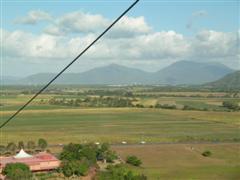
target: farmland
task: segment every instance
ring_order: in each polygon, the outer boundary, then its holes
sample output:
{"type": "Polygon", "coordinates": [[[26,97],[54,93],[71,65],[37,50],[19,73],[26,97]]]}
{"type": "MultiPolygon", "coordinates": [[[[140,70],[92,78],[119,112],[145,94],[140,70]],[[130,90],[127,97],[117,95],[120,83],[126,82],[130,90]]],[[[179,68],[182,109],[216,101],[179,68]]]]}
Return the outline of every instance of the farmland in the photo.
{"type": "MultiPolygon", "coordinates": [[[[240,111],[229,109],[221,105],[226,101],[232,101],[236,103],[240,103],[240,97],[239,93],[233,92],[214,92],[176,89],[176,91],[167,89],[163,90],[159,87],[144,87],[140,86],[132,87],[72,87],[68,88],[59,86],[53,88],[41,95],[28,107],[22,112],[6,126],[1,131],[1,144],[6,144],[10,142],[17,142],[21,140],[27,141],[31,140],[35,141],[40,137],[47,139],[50,144],[66,144],[70,142],[80,143],[93,142],[107,142],[111,144],[120,144],[123,140],[132,146],[114,146],[117,152],[124,158],[128,154],[137,154],[143,161],[143,172],[148,175],[149,179],[155,179],[163,177],[165,179],[204,179],[212,177],[208,179],[234,179],[238,176],[237,169],[239,166],[239,143],[240,139],[239,124],[240,111]],[[213,156],[205,158],[200,153],[205,150],[212,150],[213,156]],[[145,141],[147,145],[138,145],[141,141],[145,141]]],[[[15,112],[18,108],[32,96],[38,87],[4,87],[1,91],[1,109],[0,113],[2,122],[15,112]]]]}

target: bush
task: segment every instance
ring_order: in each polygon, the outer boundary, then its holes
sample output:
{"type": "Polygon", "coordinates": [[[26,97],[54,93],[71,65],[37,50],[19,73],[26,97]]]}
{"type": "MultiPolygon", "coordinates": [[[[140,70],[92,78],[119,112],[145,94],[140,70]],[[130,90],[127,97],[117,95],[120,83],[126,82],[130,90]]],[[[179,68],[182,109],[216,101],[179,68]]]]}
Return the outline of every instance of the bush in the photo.
{"type": "Polygon", "coordinates": [[[169,109],[176,109],[177,108],[176,105],[164,104],[157,104],[156,103],[155,108],[169,109]]]}
{"type": "Polygon", "coordinates": [[[40,150],[45,150],[46,149],[48,145],[46,140],[41,138],[38,140],[38,147],[42,149],[40,150]]]}
{"type": "Polygon", "coordinates": [[[135,156],[128,156],[126,162],[129,164],[136,166],[140,166],[142,163],[140,159],[139,159],[135,156]]]}
{"type": "Polygon", "coordinates": [[[211,151],[207,151],[209,150],[205,151],[201,154],[205,157],[208,157],[212,155],[211,151]]]}
{"type": "MultiPolygon", "coordinates": [[[[63,150],[60,155],[60,159],[63,161],[61,170],[66,177],[71,177],[69,176],[75,175],[79,176],[82,175],[86,175],[87,171],[88,171],[89,167],[96,164],[96,160],[98,148],[96,145],[92,144],[86,144],[84,145],[80,144],[76,144],[70,143],[70,144],[64,147],[63,150]]],[[[108,149],[108,147],[104,145],[104,149],[108,149]]]]}
{"type": "Polygon", "coordinates": [[[134,173],[126,167],[122,165],[118,165],[112,166],[112,165],[107,167],[107,171],[103,172],[99,172],[96,179],[101,180],[147,180],[147,177],[145,175],[141,174],[136,174],[134,173]]]}
{"type": "Polygon", "coordinates": [[[6,147],[2,145],[0,145],[0,155],[4,155],[6,150],[6,147]]]}
{"type": "Polygon", "coordinates": [[[27,147],[29,150],[33,150],[37,147],[36,146],[34,141],[28,141],[27,143],[27,147]]]}
{"type": "Polygon", "coordinates": [[[106,161],[109,163],[113,163],[114,161],[115,160],[119,157],[117,155],[114,151],[110,151],[110,150],[106,152],[106,161]]]}
{"type": "Polygon", "coordinates": [[[19,141],[18,144],[18,148],[19,150],[24,149],[24,142],[23,141],[19,141]]]}
{"type": "Polygon", "coordinates": [[[29,167],[25,164],[21,163],[11,163],[6,165],[2,172],[5,176],[6,174],[7,179],[16,180],[26,180],[31,179],[32,175],[32,174],[29,167]]]}
{"type": "Polygon", "coordinates": [[[224,105],[222,106],[232,110],[239,110],[240,108],[237,102],[231,101],[223,101],[222,105],[224,105]]]}
{"type": "Polygon", "coordinates": [[[11,142],[7,145],[6,149],[13,154],[15,154],[15,153],[17,149],[17,147],[15,143],[11,142]]]}
{"type": "Polygon", "coordinates": [[[86,162],[82,162],[77,160],[74,160],[70,161],[64,161],[62,164],[62,171],[64,175],[64,176],[69,177],[74,176],[72,175],[83,176],[87,175],[87,172],[89,167],[87,163],[86,162]]]}
{"type": "Polygon", "coordinates": [[[183,110],[197,110],[197,109],[188,105],[184,105],[183,110]]]}

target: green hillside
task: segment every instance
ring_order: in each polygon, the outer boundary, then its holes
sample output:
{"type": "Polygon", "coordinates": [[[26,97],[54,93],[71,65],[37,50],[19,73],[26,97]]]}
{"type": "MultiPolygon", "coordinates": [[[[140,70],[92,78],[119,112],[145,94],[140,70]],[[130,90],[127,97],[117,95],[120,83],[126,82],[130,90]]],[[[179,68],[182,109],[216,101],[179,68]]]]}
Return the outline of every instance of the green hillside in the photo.
{"type": "Polygon", "coordinates": [[[209,83],[205,84],[208,86],[212,88],[226,90],[240,90],[240,71],[236,71],[233,73],[231,73],[216,81],[209,83]]]}

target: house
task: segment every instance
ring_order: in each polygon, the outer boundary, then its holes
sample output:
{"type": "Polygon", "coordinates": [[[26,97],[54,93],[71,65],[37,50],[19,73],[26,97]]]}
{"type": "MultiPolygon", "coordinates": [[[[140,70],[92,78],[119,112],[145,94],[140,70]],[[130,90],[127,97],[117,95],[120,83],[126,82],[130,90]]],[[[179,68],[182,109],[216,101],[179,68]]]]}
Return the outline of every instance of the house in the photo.
{"type": "Polygon", "coordinates": [[[0,157],[0,172],[2,172],[3,168],[7,165],[5,164],[14,163],[23,163],[29,166],[30,170],[34,172],[39,171],[47,171],[51,170],[56,169],[59,167],[61,162],[53,155],[49,153],[45,152],[41,152],[35,155],[30,155],[26,153],[22,148],[19,153],[14,156],[6,157],[0,157]]]}

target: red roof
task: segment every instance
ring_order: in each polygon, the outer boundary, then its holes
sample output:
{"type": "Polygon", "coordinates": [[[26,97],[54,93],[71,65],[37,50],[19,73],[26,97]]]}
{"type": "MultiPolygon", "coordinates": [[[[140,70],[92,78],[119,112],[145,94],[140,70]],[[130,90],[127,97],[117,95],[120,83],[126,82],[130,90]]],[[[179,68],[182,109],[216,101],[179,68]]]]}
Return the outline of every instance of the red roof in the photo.
{"type": "Polygon", "coordinates": [[[24,163],[30,166],[31,165],[36,165],[40,163],[41,162],[60,161],[57,158],[51,154],[44,152],[40,152],[42,153],[38,153],[38,154],[31,157],[26,158],[22,158],[6,157],[0,157],[0,166],[3,167],[7,164],[10,163],[15,163],[19,162],[20,163],[24,163]]]}

